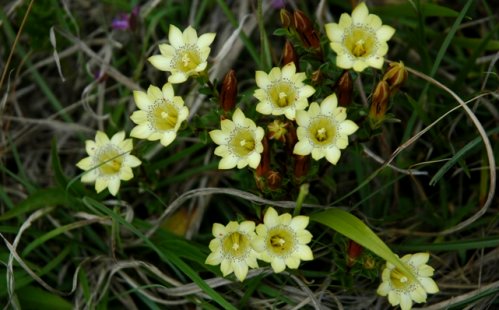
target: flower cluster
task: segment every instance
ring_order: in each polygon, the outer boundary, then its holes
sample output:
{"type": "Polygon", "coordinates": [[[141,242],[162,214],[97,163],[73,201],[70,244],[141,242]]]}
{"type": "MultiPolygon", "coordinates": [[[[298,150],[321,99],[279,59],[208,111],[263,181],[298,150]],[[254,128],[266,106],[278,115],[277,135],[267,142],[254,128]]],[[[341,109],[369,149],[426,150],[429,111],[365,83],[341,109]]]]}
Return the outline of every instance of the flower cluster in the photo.
{"type": "MultiPolygon", "coordinates": [[[[371,105],[367,117],[362,117],[362,112],[349,114],[356,122],[347,118],[347,110],[353,102],[353,82],[351,69],[357,74],[368,68],[382,69],[388,49],[387,41],[395,34],[394,28],[383,24],[378,16],[371,14],[363,1],[349,14],[342,14],[338,23],[325,24],[325,32],[332,52],[336,53],[336,70],[328,62],[321,44],[320,33],[302,11],[297,10],[292,14],[282,8],[280,17],[288,37],[283,50],[282,65],[271,68],[269,72],[256,70],[253,97],[258,101],[247,115],[256,115],[255,119],[248,118],[237,105],[237,79],[235,70],[229,70],[219,88],[210,81],[207,72],[210,47],[216,37],[215,33],[206,33],[199,36],[194,28],[189,26],[182,31],[174,25],[170,25],[167,44],[159,44],[159,54],[147,58],[151,65],[161,71],[170,72],[167,81],[161,88],[151,84],[146,91],[134,90],[133,95],[136,109],[129,117],[134,124],[130,137],[157,142],[166,147],[172,144],[190,113],[182,97],[175,94],[174,86],[194,77],[220,105],[220,129],[209,130],[210,139],[217,145],[213,153],[221,158],[218,169],[252,168],[258,178],[266,178],[266,184],[257,179],[256,186],[265,193],[264,189],[277,190],[284,184],[299,185],[307,174],[310,158],[317,161],[324,158],[332,165],[338,164],[342,152],[349,144],[349,136],[357,132],[360,137],[365,118],[373,131],[379,128],[385,119],[390,97],[396,93],[408,76],[403,63],[391,63],[371,95],[371,105]],[[278,163],[273,151],[286,160],[278,163]],[[295,51],[308,54],[303,59],[295,51]],[[291,183],[284,179],[292,174],[291,183]],[[334,86],[328,85],[328,81],[335,80],[334,86]],[[292,173],[285,171],[290,166],[292,173]],[[316,59],[322,63],[316,66],[316,59]]],[[[259,268],[258,260],[268,263],[276,274],[288,268],[297,269],[303,261],[313,260],[313,253],[309,245],[313,236],[307,229],[310,217],[286,213],[279,215],[274,208],[268,207],[260,224],[246,220],[241,222],[231,221],[225,226],[216,222],[212,229],[213,238],[209,244],[210,253],[204,263],[215,266],[219,265],[224,277],[232,273],[242,282],[247,276],[250,268],[259,268]]],[[[131,180],[134,175],[132,169],[142,162],[131,153],[133,146],[132,139],[125,139],[125,131],[120,131],[110,138],[99,130],[94,139],[86,141],[87,156],[76,164],[83,171],[81,182],[94,183],[98,194],[107,188],[112,196],[117,195],[122,181],[131,180]]],[[[405,256],[400,260],[408,266],[402,271],[387,261],[377,293],[387,297],[392,306],[400,305],[403,310],[411,309],[413,302],[425,302],[428,294],[438,292],[438,287],[431,277],[435,269],[426,264],[430,254],[420,253],[405,256]]],[[[116,30],[136,27],[138,8],[129,15],[122,15],[112,23],[116,30]]],[[[300,196],[298,206],[303,202],[304,197],[300,196]]]]}
{"type": "Polygon", "coordinates": [[[209,245],[211,252],[204,263],[211,265],[220,265],[223,276],[234,273],[239,281],[243,281],[247,275],[249,267],[258,268],[257,258],[270,264],[275,273],[284,271],[286,266],[291,269],[298,269],[301,260],[308,261],[313,260],[313,254],[308,244],[312,240],[312,235],[306,228],[310,219],[306,216],[298,216],[292,217],[288,212],[280,215],[270,206],[264,216],[263,223],[255,227],[255,223],[251,221],[246,221],[239,223],[232,221],[226,226],[217,223],[213,224],[213,234],[214,238],[209,245]]]}
{"type": "MultiPolygon", "coordinates": [[[[175,95],[172,83],[181,83],[186,81],[189,76],[195,76],[202,73],[207,68],[207,59],[210,52],[210,45],[216,37],[214,33],[203,34],[198,38],[196,30],[189,26],[182,33],[175,25],[170,25],[169,40],[171,45],[163,44],[159,46],[161,55],[150,56],[149,60],[157,69],[171,72],[168,82],[161,88],[150,84],[146,92],[135,90],[134,95],[135,104],[139,108],[129,117],[136,125],[129,134],[135,138],[153,141],[159,140],[162,145],[166,147],[173,142],[181,125],[188,117],[189,111],[181,97],[175,95]]],[[[77,163],[78,167],[86,171],[82,176],[82,182],[95,183],[95,188],[98,193],[107,188],[112,195],[116,195],[120,187],[120,180],[129,180],[133,177],[132,168],[141,164],[140,160],[134,156],[129,154],[134,146],[131,139],[124,140],[125,132],[120,132],[110,139],[102,132],[97,132],[95,142],[90,140],[86,141],[86,149],[89,156],[77,163]]],[[[135,17],[139,12],[134,10],[135,17]]],[[[256,162],[253,157],[251,163],[256,162]]]]}

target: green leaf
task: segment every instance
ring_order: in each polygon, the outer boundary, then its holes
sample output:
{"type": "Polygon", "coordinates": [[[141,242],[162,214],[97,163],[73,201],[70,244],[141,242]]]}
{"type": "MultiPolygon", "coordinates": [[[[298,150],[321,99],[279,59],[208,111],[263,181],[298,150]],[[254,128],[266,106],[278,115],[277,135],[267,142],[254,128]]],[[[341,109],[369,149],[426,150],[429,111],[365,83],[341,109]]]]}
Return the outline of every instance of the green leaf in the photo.
{"type": "Polygon", "coordinates": [[[276,29],[273,33],[273,35],[278,36],[287,36],[289,35],[289,31],[285,28],[280,28],[276,29]]]}
{"type": "Polygon", "coordinates": [[[369,227],[356,217],[349,213],[339,208],[333,208],[322,212],[316,213],[310,216],[310,219],[325,225],[333,229],[339,233],[354,241],[370,251],[396,266],[400,270],[414,278],[412,280],[417,281],[413,274],[406,264],[399,259],[391,250],[369,227]]]}
{"type": "MultiPolygon", "coordinates": [[[[381,6],[370,9],[373,13],[382,15],[386,16],[390,16],[398,18],[403,17],[408,18],[416,16],[416,10],[411,3],[407,2],[407,3],[396,5],[391,5],[381,6]]],[[[426,17],[457,17],[459,14],[459,12],[446,7],[435,4],[429,3],[420,3],[420,10],[422,14],[426,17]]]]}
{"type": "Polygon", "coordinates": [[[23,309],[42,309],[63,310],[67,309],[69,310],[73,308],[72,304],[58,295],[51,293],[40,288],[32,286],[28,286],[20,289],[16,292],[20,303],[23,309]]]}
{"type": "Polygon", "coordinates": [[[0,216],[0,221],[9,219],[23,214],[28,213],[41,208],[49,206],[63,205],[67,205],[68,202],[66,194],[64,190],[60,188],[48,188],[46,189],[41,189],[36,191],[18,205],[17,206],[1,215],[0,216]]]}

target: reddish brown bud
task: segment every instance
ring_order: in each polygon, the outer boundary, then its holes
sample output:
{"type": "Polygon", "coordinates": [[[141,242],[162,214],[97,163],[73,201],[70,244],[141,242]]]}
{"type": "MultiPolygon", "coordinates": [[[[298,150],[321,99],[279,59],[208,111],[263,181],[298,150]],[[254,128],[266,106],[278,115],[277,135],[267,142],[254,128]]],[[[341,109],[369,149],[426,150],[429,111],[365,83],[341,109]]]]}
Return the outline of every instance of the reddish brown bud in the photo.
{"type": "Polygon", "coordinates": [[[297,55],[293,46],[289,40],[286,40],[286,42],[283,49],[283,55],[282,64],[283,66],[289,63],[293,62],[298,71],[298,59],[297,55]]]}
{"type": "Polygon", "coordinates": [[[311,77],[311,83],[314,85],[318,85],[323,79],[323,75],[320,69],[315,70],[317,71],[312,72],[311,77]]]}
{"type": "Polygon", "coordinates": [[[309,18],[305,15],[305,13],[299,10],[295,10],[293,14],[293,20],[294,26],[297,30],[299,32],[305,32],[310,30],[314,28],[313,27],[312,23],[309,18]]]}
{"type": "Polygon", "coordinates": [[[279,172],[277,171],[272,170],[267,173],[267,184],[269,189],[272,190],[276,190],[280,188],[282,182],[282,178],[279,172]]]}
{"type": "Polygon", "coordinates": [[[388,103],[390,94],[390,88],[388,84],[385,80],[381,80],[377,85],[372,95],[371,105],[369,113],[369,118],[371,125],[372,129],[378,128],[381,124],[383,122],[386,111],[388,107],[388,103]]]}
{"type": "Polygon", "coordinates": [[[320,44],[320,40],[318,34],[309,18],[300,10],[296,10],[293,15],[293,19],[294,25],[296,29],[305,48],[311,48],[317,50],[318,54],[322,55],[322,52],[320,44]]]}
{"type": "Polygon", "coordinates": [[[338,98],[339,106],[346,107],[347,107],[352,103],[353,89],[353,82],[350,74],[348,70],[345,70],[338,80],[337,82],[336,89],[336,93],[338,98]]]}
{"type": "Polygon", "coordinates": [[[386,72],[383,77],[383,80],[387,80],[386,81],[390,87],[392,94],[402,86],[407,79],[408,75],[408,73],[402,61],[398,62],[400,63],[396,63],[394,62],[389,64],[389,66],[386,72]]]}
{"type": "Polygon", "coordinates": [[[347,255],[347,266],[350,267],[355,263],[358,257],[362,254],[363,248],[363,247],[352,240],[349,240],[348,244],[347,255]]]}
{"type": "Polygon", "coordinates": [[[264,136],[262,140],[263,150],[261,157],[260,163],[257,168],[255,172],[257,176],[261,177],[266,175],[270,170],[270,152],[268,140],[266,136],[264,136]]]}
{"type": "Polygon", "coordinates": [[[280,17],[281,23],[283,26],[283,27],[287,28],[294,25],[293,24],[292,17],[290,12],[284,8],[283,7],[280,11],[280,17]]]}
{"type": "Polygon", "coordinates": [[[225,76],[222,83],[220,94],[220,104],[224,112],[229,112],[235,107],[237,94],[237,80],[235,72],[232,68],[225,76]]]}
{"type": "Polygon", "coordinates": [[[305,156],[298,155],[294,155],[294,178],[296,183],[301,183],[303,177],[304,177],[308,174],[310,165],[310,157],[309,155],[305,156]]]}
{"type": "Polygon", "coordinates": [[[287,154],[293,154],[293,151],[294,147],[298,140],[296,132],[296,129],[292,122],[288,122],[287,131],[285,135],[285,145],[287,154]]]}

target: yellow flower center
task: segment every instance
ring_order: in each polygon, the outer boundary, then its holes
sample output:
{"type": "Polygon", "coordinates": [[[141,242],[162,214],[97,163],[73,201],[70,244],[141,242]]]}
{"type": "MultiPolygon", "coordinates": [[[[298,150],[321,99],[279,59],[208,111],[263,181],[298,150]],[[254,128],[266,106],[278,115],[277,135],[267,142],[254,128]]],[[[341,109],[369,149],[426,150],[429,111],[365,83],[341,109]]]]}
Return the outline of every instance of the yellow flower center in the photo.
{"type": "Polygon", "coordinates": [[[238,232],[234,232],[225,237],[222,242],[223,252],[231,256],[240,258],[245,256],[249,248],[250,244],[249,238],[244,234],[238,232]]]}
{"type": "Polygon", "coordinates": [[[247,156],[250,153],[255,149],[255,141],[252,132],[248,129],[239,129],[232,139],[230,143],[234,152],[237,155],[241,157],[247,156]]]}
{"type": "Polygon", "coordinates": [[[268,92],[272,103],[276,106],[280,108],[287,107],[293,105],[296,99],[296,91],[293,85],[288,81],[281,81],[271,85],[268,92]]]}
{"type": "Polygon", "coordinates": [[[124,159],[120,151],[115,146],[109,145],[102,150],[97,156],[97,159],[100,165],[99,170],[102,175],[112,175],[118,173],[120,170],[124,159]]]}
{"type": "Polygon", "coordinates": [[[402,290],[406,290],[408,287],[412,285],[412,281],[410,281],[409,277],[405,274],[396,268],[395,268],[390,272],[390,277],[391,285],[396,289],[402,290]]]}
{"type": "Polygon", "coordinates": [[[371,30],[361,27],[354,27],[350,32],[346,34],[343,42],[352,55],[356,57],[366,57],[371,55],[375,52],[376,46],[376,39],[375,35],[371,30]]]}
{"type": "Polygon", "coordinates": [[[198,52],[196,47],[192,46],[189,46],[181,50],[177,56],[175,63],[175,67],[179,70],[185,72],[189,72],[195,69],[201,62],[201,60],[198,52]]]}
{"type": "Polygon", "coordinates": [[[318,117],[314,119],[309,127],[309,133],[312,141],[318,144],[325,145],[332,143],[336,137],[336,126],[334,126],[334,121],[327,117],[318,117]]]}
{"type": "Polygon", "coordinates": [[[290,229],[283,226],[278,226],[271,229],[268,233],[267,243],[267,247],[276,255],[282,256],[286,256],[290,254],[294,250],[295,246],[295,235],[290,229]]]}
{"type": "Polygon", "coordinates": [[[175,129],[178,119],[178,111],[176,107],[172,102],[164,100],[157,100],[153,106],[148,116],[150,121],[153,126],[155,130],[165,130],[163,131],[175,129]]]}

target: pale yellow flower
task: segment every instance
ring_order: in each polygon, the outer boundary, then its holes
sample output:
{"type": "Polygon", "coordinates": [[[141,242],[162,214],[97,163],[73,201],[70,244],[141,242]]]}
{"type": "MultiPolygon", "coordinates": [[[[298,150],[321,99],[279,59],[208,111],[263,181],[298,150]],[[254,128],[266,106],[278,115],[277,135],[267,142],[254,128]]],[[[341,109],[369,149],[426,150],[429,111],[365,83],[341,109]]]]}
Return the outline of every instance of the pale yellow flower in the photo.
{"type": "Polygon", "coordinates": [[[108,188],[110,193],[115,196],[119,190],[121,180],[127,181],[133,178],[133,173],[131,168],[139,166],[141,162],[138,158],[130,154],[133,147],[133,143],[131,139],[124,139],[126,134],[122,131],[115,134],[110,140],[104,132],[96,131],[95,141],[91,140],[86,140],[86,151],[89,156],[79,161],[76,165],[81,169],[86,171],[82,176],[81,181],[87,183],[95,183],[95,188],[98,193],[108,188]]]}
{"type": "Polygon", "coordinates": [[[393,306],[400,305],[402,310],[408,310],[412,308],[413,301],[417,303],[425,303],[427,298],[427,293],[433,294],[439,291],[438,286],[432,278],[434,271],[432,267],[426,264],[429,259],[429,253],[418,253],[416,254],[408,254],[400,259],[409,266],[408,267],[412,272],[413,278],[397,268],[392,264],[387,262],[386,267],[382,273],[382,282],[378,288],[377,293],[382,296],[388,296],[389,303],[393,306]]]}
{"type": "Polygon", "coordinates": [[[320,106],[315,102],[312,103],[307,111],[298,111],[296,120],[298,125],[297,134],[298,141],[295,145],[293,153],[302,156],[311,154],[313,159],[318,160],[324,157],[333,164],[337,163],[341,155],[341,149],[345,149],[348,145],[348,136],[354,133],[359,127],[352,121],[347,119],[346,108],[337,106],[337,99],[334,93],[323,100],[320,106]]]}
{"type": "Polygon", "coordinates": [[[264,131],[262,127],[257,127],[253,121],[245,116],[241,110],[237,108],[233,115],[232,121],[227,119],[221,121],[221,130],[213,130],[209,132],[210,137],[215,143],[219,145],[214,151],[215,155],[223,157],[219,163],[219,169],[230,169],[236,167],[240,169],[248,165],[252,168],[256,169],[261,159],[261,154],[263,150],[262,140],[264,136],[264,131]]]}
{"type": "Polygon", "coordinates": [[[284,115],[291,120],[295,119],[296,111],[305,109],[308,105],[308,98],[316,91],[312,86],[302,83],[306,78],[305,73],[296,73],[296,68],[294,63],[290,62],[281,69],[277,67],[272,68],[269,75],[262,71],[256,71],[256,83],[259,88],[255,90],[254,97],[261,101],[256,105],[256,110],[260,113],[267,115],[284,115]]]}
{"type": "Polygon", "coordinates": [[[167,81],[173,84],[185,82],[189,76],[195,76],[206,69],[207,65],[207,59],[210,53],[210,46],[215,37],[216,33],[205,33],[198,38],[196,30],[190,26],[186,28],[183,32],[174,25],[170,25],[168,38],[170,44],[160,44],[159,48],[161,55],[155,55],[148,58],[151,64],[159,70],[172,72],[167,81]]]}
{"type": "Polygon", "coordinates": [[[330,23],[325,25],[325,29],[327,36],[331,42],[330,46],[337,55],[336,62],[337,66],[344,69],[348,69],[352,68],[358,72],[362,71],[369,66],[375,68],[379,69],[383,66],[384,56],[388,50],[387,41],[395,34],[395,29],[386,25],[382,25],[382,20],[376,15],[370,14],[366,5],[363,1],[353,11],[351,16],[345,13],[340,16],[339,23],[330,23]]]}
{"type": "Polygon", "coordinates": [[[254,268],[258,268],[257,258],[258,254],[253,248],[251,244],[255,236],[255,223],[251,221],[244,221],[239,224],[233,220],[226,226],[216,223],[213,225],[212,232],[215,239],[212,239],[209,245],[211,252],[204,263],[211,265],[216,265],[221,264],[221,270],[224,277],[233,272],[239,281],[243,281],[247,275],[249,267],[254,268]]]}
{"type": "Polygon", "coordinates": [[[281,272],[287,267],[294,269],[298,268],[301,260],[306,261],[313,260],[313,254],[310,248],[307,244],[311,241],[312,235],[309,231],[305,229],[309,222],[309,217],[300,215],[293,218],[288,212],[280,215],[271,206],[266,212],[264,216],[264,223],[257,226],[256,231],[257,236],[253,243],[254,249],[260,253],[260,259],[270,263],[275,273],[281,272]]]}
{"type": "Polygon", "coordinates": [[[134,91],[134,99],[137,106],[140,110],[136,111],[131,115],[131,120],[138,125],[133,128],[130,134],[133,137],[152,141],[159,140],[162,145],[167,146],[175,139],[178,130],[181,124],[187,117],[189,113],[188,108],[184,106],[184,102],[182,98],[174,95],[172,84],[166,83],[161,90],[157,87],[152,85],[148,88],[147,93],[140,91],[134,91]]]}

